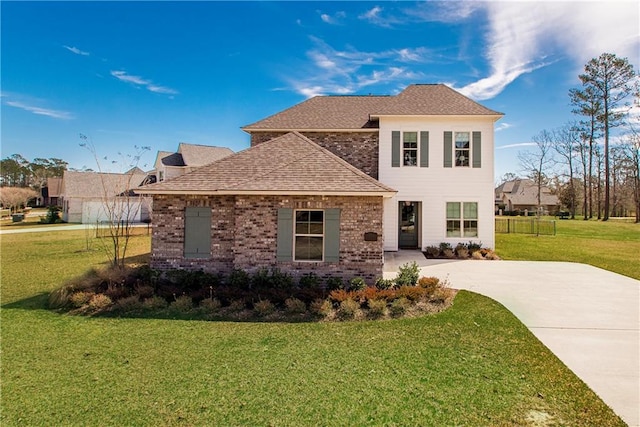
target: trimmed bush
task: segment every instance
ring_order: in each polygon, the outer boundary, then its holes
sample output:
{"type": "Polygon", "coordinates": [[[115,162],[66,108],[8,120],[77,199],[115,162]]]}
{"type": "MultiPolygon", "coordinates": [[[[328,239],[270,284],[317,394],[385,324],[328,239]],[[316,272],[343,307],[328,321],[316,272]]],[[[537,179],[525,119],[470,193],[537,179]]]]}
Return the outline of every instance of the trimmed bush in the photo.
{"type": "Polygon", "coordinates": [[[157,296],[151,296],[151,297],[144,299],[143,303],[142,304],[144,309],[151,310],[153,310],[164,309],[168,307],[168,303],[164,298],[157,296]]]}
{"type": "Polygon", "coordinates": [[[292,314],[301,314],[305,313],[307,309],[306,304],[302,301],[296,298],[288,298],[285,302],[286,312],[292,314]]]}
{"type": "Polygon", "coordinates": [[[343,280],[339,277],[331,277],[326,280],[326,290],[330,292],[331,291],[339,289],[344,289],[344,285],[343,280]]]}
{"type": "Polygon", "coordinates": [[[170,310],[180,313],[186,313],[190,312],[193,308],[193,301],[191,297],[187,295],[181,295],[176,298],[175,301],[171,302],[169,306],[170,310]]]}
{"type": "Polygon", "coordinates": [[[414,261],[411,263],[407,263],[400,266],[399,271],[395,280],[396,286],[412,286],[416,284],[418,280],[419,276],[419,265],[414,261]]]}
{"type": "Polygon", "coordinates": [[[367,287],[366,283],[364,279],[360,277],[355,277],[350,281],[349,285],[349,289],[353,291],[358,291],[366,288],[367,287]]]}
{"type": "Polygon", "coordinates": [[[392,302],[389,308],[390,314],[394,317],[398,317],[403,316],[411,305],[410,301],[405,298],[399,298],[392,302]]]}
{"type": "Polygon", "coordinates": [[[73,292],[69,298],[69,302],[71,303],[73,307],[78,308],[82,307],[88,304],[95,294],[94,292],[83,291],[73,292]]]}
{"type": "Polygon", "coordinates": [[[349,320],[354,318],[359,311],[360,304],[355,301],[351,299],[348,299],[341,302],[336,314],[339,320],[349,320]]]}
{"type": "Polygon", "coordinates": [[[200,302],[199,306],[201,310],[207,313],[214,313],[218,311],[221,307],[221,303],[218,299],[214,298],[206,298],[200,302]]]}
{"type": "Polygon", "coordinates": [[[120,299],[121,300],[116,301],[114,305],[114,309],[120,312],[125,313],[130,313],[138,311],[142,309],[143,305],[139,299],[138,295],[133,295],[128,297],[120,299]]]}
{"type": "Polygon", "coordinates": [[[310,310],[313,314],[318,315],[323,317],[327,317],[333,310],[333,306],[329,300],[317,299],[312,302],[310,306],[310,310]]]}
{"type": "Polygon", "coordinates": [[[106,309],[110,307],[113,303],[111,298],[104,294],[96,294],[91,297],[88,303],[89,308],[94,311],[101,311],[106,309]]]}
{"type": "Polygon", "coordinates": [[[387,302],[384,300],[369,300],[368,305],[369,309],[368,316],[373,319],[378,319],[385,316],[387,311],[387,302]]]}
{"type": "Polygon", "coordinates": [[[378,289],[382,290],[391,289],[396,286],[395,285],[395,281],[394,279],[390,279],[378,278],[375,283],[375,287],[378,289]]]}
{"type": "Polygon", "coordinates": [[[261,300],[254,304],[254,311],[258,316],[263,317],[271,314],[275,312],[275,307],[273,303],[272,303],[268,300],[261,300]]]}
{"type": "Polygon", "coordinates": [[[425,248],[425,253],[431,258],[437,258],[440,254],[440,250],[438,247],[434,246],[429,246],[425,248]]]}

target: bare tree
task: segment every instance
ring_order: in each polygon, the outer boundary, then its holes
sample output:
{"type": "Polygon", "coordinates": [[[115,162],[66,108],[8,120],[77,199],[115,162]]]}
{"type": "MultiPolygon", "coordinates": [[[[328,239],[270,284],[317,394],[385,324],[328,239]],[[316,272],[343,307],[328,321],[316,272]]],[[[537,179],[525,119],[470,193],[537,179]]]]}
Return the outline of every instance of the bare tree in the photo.
{"type": "Polygon", "coordinates": [[[585,73],[579,76],[584,87],[591,88],[595,97],[602,102],[601,120],[604,133],[604,176],[605,180],[604,213],[603,220],[608,220],[610,208],[610,180],[609,147],[610,129],[621,124],[625,114],[620,108],[624,99],[633,92],[632,84],[635,77],[635,71],[627,58],[618,58],[615,54],[603,53],[597,58],[591,59],[585,66],[585,73]]]}
{"type": "Polygon", "coordinates": [[[9,208],[12,213],[17,211],[22,206],[26,206],[30,199],[38,197],[38,193],[34,190],[30,188],[14,187],[0,187],[0,202],[5,208],[9,208]]]}
{"type": "Polygon", "coordinates": [[[537,189],[537,208],[539,215],[541,208],[541,199],[542,187],[546,184],[547,178],[547,172],[549,168],[553,163],[552,151],[554,146],[553,139],[553,134],[547,130],[543,130],[537,135],[532,138],[536,146],[536,151],[522,151],[518,153],[518,158],[521,166],[526,175],[536,183],[537,189]]]}
{"type": "Polygon", "coordinates": [[[554,145],[554,149],[564,160],[568,169],[570,204],[569,208],[571,213],[571,219],[575,219],[576,207],[576,192],[574,180],[574,158],[578,152],[578,148],[580,144],[580,135],[577,127],[575,123],[569,123],[564,126],[553,131],[554,145]]]}
{"type": "MultiPolygon", "coordinates": [[[[90,137],[80,134],[80,138],[83,142],[79,144],[91,152],[96,162],[101,182],[100,195],[101,206],[107,218],[106,225],[109,244],[102,245],[109,258],[112,266],[118,268],[124,268],[128,245],[134,220],[138,214],[144,199],[134,194],[133,189],[139,186],[143,180],[142,173],[137,167],[144,152],[150,150],[150,147],[134,147],[136,151],[133,155],[124,155],[118,153],[122,159],[110,161],[110,165],[117,165],[128,170],[118,174],[109,174],[103,173],[103,167],[95,146],[90,137]]],[[[107,156],[101,159],[108,161],[107,156]]]]}

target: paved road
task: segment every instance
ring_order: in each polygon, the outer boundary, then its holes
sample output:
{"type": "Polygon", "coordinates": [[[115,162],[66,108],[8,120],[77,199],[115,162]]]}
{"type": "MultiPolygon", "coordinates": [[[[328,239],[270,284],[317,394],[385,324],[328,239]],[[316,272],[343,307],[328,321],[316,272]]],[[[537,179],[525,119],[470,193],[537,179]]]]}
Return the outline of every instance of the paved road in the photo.
{"type": "Polygon", "coordinates": [[[420,265],[422,275],[448,278],[454,288],[470,290],[489,297],[501,303],[522,321],[540,341],[544,344],[593,390],[630,426],[640,426],[640,281],[584,264],[560,262],[498,261],[450,261],[426,260],[419,251],[402,251],[395,253],[385,253],[385,277],[394,277],[399,265],[415,260],[420,265]]]}

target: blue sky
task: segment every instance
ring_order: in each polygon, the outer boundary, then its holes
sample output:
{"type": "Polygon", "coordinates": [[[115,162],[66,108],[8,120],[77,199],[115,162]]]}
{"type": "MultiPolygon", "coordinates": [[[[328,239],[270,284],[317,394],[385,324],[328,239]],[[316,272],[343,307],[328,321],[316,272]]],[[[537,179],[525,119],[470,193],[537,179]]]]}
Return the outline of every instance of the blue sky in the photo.
{"type": "Polygon", "coordinates": [[[530,148],[531,138],[541,130],[557,128],[572,119],[567,91],[579,85],[578,75],[588,60],[606,51],[628,58],[637,70],[640,63],[640,17],[638,1],[540,2],[104,2],[1,2],[1,157],[19,153],[28,159],[56,157],[68,161],[72,168],[96,168],[96,159],[80,145],[79,133],[92,139],[103,169],[114,169],[110,162],[135,151],[133,146],[148,146],[152,149],[141,158],[140,167],[151,169],[157,150],[176,151],[179,142],[227,146],[236,151],[249,147],[249,137],[240,128],[318,94],[396,94],[410,83],[445,83],[489,107],[506,114],[496,125],[496,177],[519,170],[517,152],[530,148]]]}

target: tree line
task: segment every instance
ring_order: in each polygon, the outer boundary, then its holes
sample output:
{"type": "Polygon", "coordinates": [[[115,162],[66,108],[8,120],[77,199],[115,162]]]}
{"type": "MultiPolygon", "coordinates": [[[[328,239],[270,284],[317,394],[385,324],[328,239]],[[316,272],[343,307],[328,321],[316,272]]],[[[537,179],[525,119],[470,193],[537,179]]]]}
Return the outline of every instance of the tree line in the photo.
{"type": "Polygon", "coordinates": [[[537,184],[539,205],[542,186],[554,187],[561,202],[570,212],[573,219],[579,211],[585,220],[596,217],[605,221],[611,216],[629,216],[634,213],[636,222],[640,222],[640,113],[640,79],[627,58],[620,58],[610,53],[604,53],[592,59],[584,67],[584,73],[579,75],[580,86],[569,90],[568,97],[575,119],[555,129],[543,130],[533,137],[536,149],[519,153],[520,164],[525,174],[537,184]],[[634,106],[637,113],[632,114],[634,106]]]}
{"type": "Polygon", "coordinates": [[[47,185],[47,178],[52,177],[62,177],[65,170],[67,170],[68,162],[57,158],[36,158],[30,161],[19,154],[13,154],[0,160],[0,185],[3,187],[20,187],[24,188],[28,187],[39,190],[47,185]]]}

